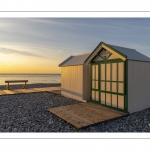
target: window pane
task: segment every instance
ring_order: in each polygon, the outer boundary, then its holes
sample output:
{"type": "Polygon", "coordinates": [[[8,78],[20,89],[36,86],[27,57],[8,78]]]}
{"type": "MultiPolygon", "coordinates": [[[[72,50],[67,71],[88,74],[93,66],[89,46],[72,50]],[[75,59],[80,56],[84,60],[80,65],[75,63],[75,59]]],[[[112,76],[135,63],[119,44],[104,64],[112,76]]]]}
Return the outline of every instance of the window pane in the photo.
{"type": "Polygon", "coordinates": [[[121,83],[118,83],[118,93],[124,93],[124,86],[123,85],[125,84],[121,83]]]}
{"type": "Polygon", "coordinates": [[[101,95],[101,103],[104,104],[105,104],[105,93],[102,92],[101,95]]]}
{"type": "Polygon", "coordinates": [[[124,109],[124,96],[118,95],[118,108],[123,109],[124,109]]]}
{"type": "Polygon", "coordinates": [[[119,63],[118,64],[118,81],[124,81],[124,78],[123,80],[124,76],[124,64],[125,63],[121,62],[119,63]]]}
{"type": "Polygon", "coordinates": [[[104,90],[105,92],[105,82],[101,81],[101,90],[104,90]]]}
{"type": "Polygon", "coordinates": [[[112,63],[112,81],[116,81],[117,79],[117,63],[112,63]]]}
{"type": "Polygon", "coordinates": [[[96,91],[96,99],[94,100],[99,101],[99,93],[100,92],[96,91]]]}
{"type": "Polygon", "coordinates": [[[112,105],[113,107],[117,107],[117,95],[113,94],[112,95],[112,105]]]}
{"type": "Polygon", "coordinates": [[[110,80],[110,64],[106,64],[106,80],[110,80]]]}
{"type": "Polygon", "coordinates": [[[112,106],[111,105],[111,94],[106,93],[106,105],[112,106]]]}
{"type": "Polygon", "coordinates": [[[92,91],[92,100],[95,100],[95,91],[92,91]]]}
{"type": "Polygon", "coordinates": [[[105,64],[101,64],[101,72],[100,70],[101,74],[101,80],[105,80],[105,64]]]}
{"type": "Polygon", "coordinates": [[[92,88],[95,89],[95,81],[92,81],[92,88]]]}
{"type": "Polygon", "coordinates": [[[95,65],[92,65],[92,79],[95,79],[95,65]]]}
{"type": "Polygon", "coordinates": [[[98,80],[98,65],[95,65],[96,73],[96,80],[98,80]]]}
{"type": "Polygon", "coordinates": [[[106,82],[106,91],[110,91],[110,82],[106,82]]]}
{"type": "Polygon", "coordinates": [[[117,83],[116,82],[112,82],[112,92],[117,92],[117,83]]]}

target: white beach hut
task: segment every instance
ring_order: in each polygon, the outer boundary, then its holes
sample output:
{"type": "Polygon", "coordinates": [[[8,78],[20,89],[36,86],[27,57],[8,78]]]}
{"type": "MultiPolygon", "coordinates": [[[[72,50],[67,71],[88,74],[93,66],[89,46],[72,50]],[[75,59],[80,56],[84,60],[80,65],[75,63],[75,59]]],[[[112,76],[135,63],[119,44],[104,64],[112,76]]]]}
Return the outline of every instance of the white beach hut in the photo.
{"type": "Polygon", "coordinates": [[[85,65],[84,62],[90,54],[91,53],[87,53],[85,54],[78,55],[74,56],[71,56],[60,64],[59,66],[61,67],[61,94],[67,97],[69,97],[77,100],[84,101],[90,100],[90,81],[89,83],[90,77],[90,65],[85,65]]]}
{"type": "Polygon", "coordinates": [[[79,100],[86,100],[86,101],[90,100],[98,104],[121,111],[130,113],[134,112],[150,107],[150,58],[144,55],[133,49],[126,48],[118,46],[107,44],[101,41],[91,54],[87,54],[75,56],[72,56],[58,66],[62,67],[61,69],[62,81],[61,79],[62,87],[62,95],[70,97],[79,100]]]}

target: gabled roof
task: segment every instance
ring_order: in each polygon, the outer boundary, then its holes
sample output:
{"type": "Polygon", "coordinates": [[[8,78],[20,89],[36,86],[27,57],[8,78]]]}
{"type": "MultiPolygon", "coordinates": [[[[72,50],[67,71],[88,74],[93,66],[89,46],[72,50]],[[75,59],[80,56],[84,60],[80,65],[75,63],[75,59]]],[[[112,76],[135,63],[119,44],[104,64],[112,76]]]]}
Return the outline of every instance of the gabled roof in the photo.
{"type": "Polygon", "coordinates": [[[103,48],[110,49],[108,50],[113,51],[117,54],[121,56],[120,57],[124,60],[128,59],[133,60],[145,61],[149,61],[150,63],[150,58],[144,55],[133,49],[122,47],[113,45],[107,44],[103,42],[100,42],[96,48],[94,50],[85,61],[85,65],[86,64],[90,63],[92,59],[96,56],[99,51],[103,48]]]}
{"type": "Polygon", "coordinates": [[[142,54],[134,49],[127,48],[113,45],[107,44],[103,42],[100,42],[97,47],[92,51],[94,52],[88,53],[87,53],[79,55],[71,56],[64,61],[60,64],[59,63],[59,67],[67,66],[80,65],[85,64],[89,64],[94,57],[100,52],[102,48],[105,48],[116,53],[117,55],[118,53],[119,58],[123,59],[124,60],[128,59],[131,60],[147,61],[150,62],[150,58],[142,54]]]}
{"type": "Polygon", "coordinates": [[[125,54],[127,57],[127,59],[134,60],[146,61],[150,61],[150,58],[142,54],[134,49],[132,49],[116,46],[112,45],[108,45],[111,47],[117,50],[123,54],[125,54]]]}
{"type": "Polygon", "coordinates": [[[64,61],[60,64],[59,63],[59,67],[67,66],[80,65],[84,64],[84,62],[88,57],[91,53],[84,53],[86,54],[74,55],[76,56],[71,56],[64,61]]]}

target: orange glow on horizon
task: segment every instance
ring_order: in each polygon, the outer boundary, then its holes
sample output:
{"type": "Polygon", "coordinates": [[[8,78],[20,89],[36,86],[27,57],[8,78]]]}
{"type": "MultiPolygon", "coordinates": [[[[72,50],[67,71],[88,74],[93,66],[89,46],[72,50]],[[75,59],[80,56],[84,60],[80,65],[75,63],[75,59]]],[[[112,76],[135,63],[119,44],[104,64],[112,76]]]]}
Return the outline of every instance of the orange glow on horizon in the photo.
{"type": "Polygon", "coordinates": [[[11,73],[16,74],[14,73],[29,74],[60,74],[60,68],[58,66],[59,62],[55,61],[56,60],[52,60],[37,58],[33,57],[17,56],[4,54],[0,54],[0,74],[9,73],[11,73]]]}

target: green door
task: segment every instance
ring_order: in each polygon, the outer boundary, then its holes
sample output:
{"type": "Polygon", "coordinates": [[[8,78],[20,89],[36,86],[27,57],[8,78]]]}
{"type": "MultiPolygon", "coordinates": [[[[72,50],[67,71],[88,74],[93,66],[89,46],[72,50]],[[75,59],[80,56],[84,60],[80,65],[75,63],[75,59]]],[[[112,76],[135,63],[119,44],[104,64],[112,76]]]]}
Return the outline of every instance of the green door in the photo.
{"type": "Polygon", "coordinates": [[[91,99],[92,101],[96,101],[103,105],[105,105],[122,111],[126,111],[127,110],[126,106],[125,81],[125,63],[124,61],[120,61],[114,62],[116,61],[109,62],[105,62],[107,61],[95,64],[92,64],[92,72],[91,76],[92,80],[91,93],[91,99]]]}

